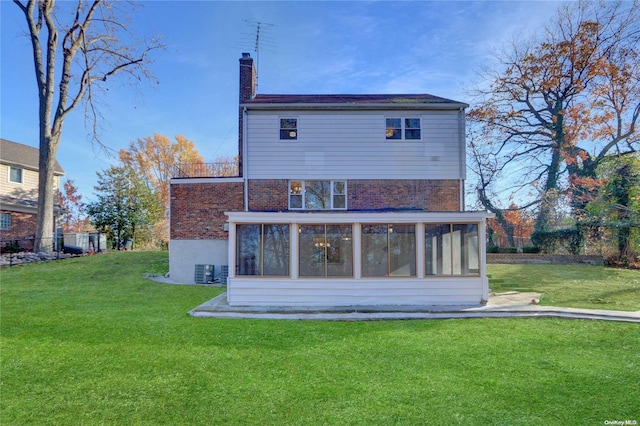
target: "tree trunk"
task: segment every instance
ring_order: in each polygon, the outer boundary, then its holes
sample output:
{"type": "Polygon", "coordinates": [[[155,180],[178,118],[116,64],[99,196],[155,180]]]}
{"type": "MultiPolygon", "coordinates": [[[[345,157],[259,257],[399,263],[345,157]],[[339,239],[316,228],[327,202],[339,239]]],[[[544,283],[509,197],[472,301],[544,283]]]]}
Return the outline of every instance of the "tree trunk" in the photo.
{"type": "Polygon", "coordinates": [[[41,138],[39,153],[39,175],[38,200],[39,198],[35,246],[36,252],[49,252],[53,251],[54,245],[54,209],[56,194],[54,187],[54,173],[56,157],[57,144],[52,141],[52,137],[45,136],[41,138]]]}
{"type": "Polygon", "coordinates": [[[541,199],[540,208],[535,225],[535,231],[548,231],[555,209],[555,201],[557,194],[559,173],[561,165],[563,161],[562,153],[565,145],[565,137],[563,125],[563,116],[559,112],[562,108],[563,102],[558,100],[554,109],[557,120],[553,129],[555,134],[551,160],[547,170],[547,179],[541,199]]]}

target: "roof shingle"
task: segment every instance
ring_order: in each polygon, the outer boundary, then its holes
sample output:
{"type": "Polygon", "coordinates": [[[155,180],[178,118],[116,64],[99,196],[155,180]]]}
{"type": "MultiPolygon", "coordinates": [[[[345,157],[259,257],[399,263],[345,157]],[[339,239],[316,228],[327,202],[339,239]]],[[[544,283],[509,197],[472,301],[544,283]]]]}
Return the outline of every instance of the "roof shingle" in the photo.
{"type": "MultiPolygon", "coordinates": [[[[15,165],[34,170],[39,170],[39,149],[34,147],[0,138],[0,161],[3,163],[15,165]]],[[[64,171],[56,159],[56,162],[54,168],[54,174],[63,175],[64,171]]]]}

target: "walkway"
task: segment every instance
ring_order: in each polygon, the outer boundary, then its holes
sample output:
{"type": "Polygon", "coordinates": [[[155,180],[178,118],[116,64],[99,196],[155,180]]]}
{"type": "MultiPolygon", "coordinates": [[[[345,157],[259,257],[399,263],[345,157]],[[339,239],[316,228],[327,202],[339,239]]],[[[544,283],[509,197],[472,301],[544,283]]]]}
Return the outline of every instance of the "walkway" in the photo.
{"type": "Polygon", "coordinates": [[[640,322],[640,311],[635,312],[570,308],[545,306],[539,306],[540,293],[522,293],[514,292],[491,295],[486,305],[463,306],[397,306],[389,305],[367,306],[325,307],[285,306],[263,307],[240,307],[227,305],[226,292],[194,309],[189,313],[195,317],[223,318],[272,319],[306,320],[360,321],[373,320],[441,319],[462,318],[544,317],[550,317],[631,322],[640,322]]]}

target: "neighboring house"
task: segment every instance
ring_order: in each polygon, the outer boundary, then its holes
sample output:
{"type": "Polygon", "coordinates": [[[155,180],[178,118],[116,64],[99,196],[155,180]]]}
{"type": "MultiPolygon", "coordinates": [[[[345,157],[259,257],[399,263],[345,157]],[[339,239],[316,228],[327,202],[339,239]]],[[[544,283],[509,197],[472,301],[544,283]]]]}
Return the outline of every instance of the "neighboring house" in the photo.
{"type": "Polygon", "coordinates": [[[190,174],[184,164],[180,175],[171,181],[170,227],[170,277],[176,281],[193,282],[203,265],[215,265],[214,274],[228,264],[227,295],[229,305],[365,305],[380,304],[407,305],[476,304],[489,299],[485,263],[485,224],[487,212],[464,212],[465,150],[465,104],[430,95],[264,95],[255,93],[255,69],[249,53],[240,58],[239,152],[240,177],[211,177],[190,174]]]}
{"type": "MultiPolygon", "coordinates": [[[[39,149],[0,138],[0,241],[22,240],[35,237],[37,222],[37,209],[39,169],[39,149]]],[[[59,181],[64,172],[60,165],[56,162],[54,170],[54,189],[56,193],[60,187],[59,181]]],[[[29,249],[28,244],[22,242],[21,247],[29,249]]]]}

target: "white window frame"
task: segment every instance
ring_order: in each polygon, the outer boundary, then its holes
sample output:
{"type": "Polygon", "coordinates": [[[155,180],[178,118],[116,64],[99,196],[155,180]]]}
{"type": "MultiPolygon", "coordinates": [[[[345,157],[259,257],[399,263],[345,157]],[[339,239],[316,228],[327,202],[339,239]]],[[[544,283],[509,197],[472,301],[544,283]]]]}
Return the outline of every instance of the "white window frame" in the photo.
{"type": "Polygon", "coordinates": [[[302,210],[312,211],[341,210],[347,210],[348,190],[346,180],[337,180],[315,179],[300,179],[298,180],[294,179],[289,181],[288,186],[288,209],[297,211],[302,210]],[[306,208],[306,201],[305,197],[306,189],[306,181],[320,181],[329,182],[330,188],[330,205],[329,209],[310,209],[306,208]],[[292,207],[291,198],[292,195],[297,195],[301,196],[301,207],[292,207]],[[300,182],[302,187],[301,194],[292,194],[292,182],[300,182]],[[344,207],[334,207],[335,196],[344,196],[344,207]],[[344,187],[344,193],[342,194],[334,193],[334,183],[342,183],[344,187]]]}
{"type": "Polygon", "coordinates": [[[279,130],[279,140],[282,141],[294,141],[298,140],[299,128],[299,121],[298,117],[292,116],[282,116],[278,118],[279,130]],[[291,137],[289,134],[289,137],[282,137],[283,133],[282,132],[288,128],[282,128],[282,120],[295,120],[296,122],[295,132],[295,136],[291,137]]]}
{"type": "Polygon", "coordinates": [[[10,230],[11,228],[11,214],[9,213],[0,213],[0,230],[10,230]]]}
{"type": "Polygon", "coordinates": [[[10,166],[9,165],[8,172],[8,181],[11,183],[19,184],[23,184],[24,180],[24,169],[20,167],[10,166]],[[19,181],[15,180],[12,179],[12,170],[18,170],[20,175],[20,179],[19,181]]]}
{"type": "Polygon", "coordinates": [[[396,116],[392,117],[385,117],[385,133],[388,128],[387,125],[387,120],[398,119],[400,120],[400,127],[396,129],[400,129],[400,138],[395,139],[385,135],[387,141],[415,141],[417,142],[422,141],[422,117],[410,116],[403,116],[401,117],[396,116]],[[420,130],[420,138],[407,138],[406,135],[407,130],[420,130]],[[419,120],[420,126],[416,128],[408,128],[406,125],[406,120],[415,120],[419,120]]]}

